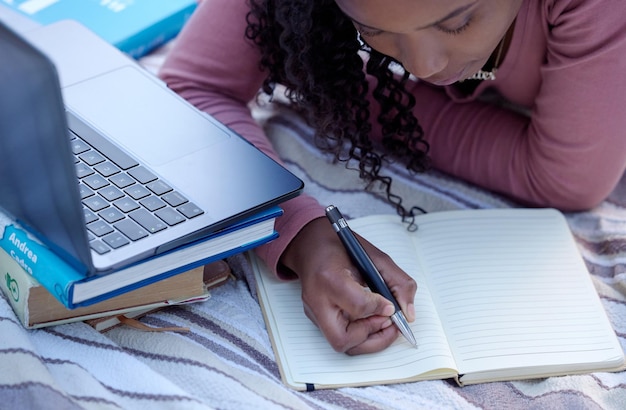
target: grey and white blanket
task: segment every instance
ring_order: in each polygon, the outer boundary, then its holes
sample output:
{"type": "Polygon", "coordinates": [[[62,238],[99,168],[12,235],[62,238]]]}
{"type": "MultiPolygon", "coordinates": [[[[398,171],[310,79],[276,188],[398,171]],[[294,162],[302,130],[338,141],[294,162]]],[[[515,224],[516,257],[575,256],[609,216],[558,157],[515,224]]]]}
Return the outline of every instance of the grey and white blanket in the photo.
{"type": "MultiPolygon", "coordinates": [[[[0,409],[210,409],[393,409],[436,408],[463,409],[626,408],[626,373],[599,373],[523,381],[489,383],[460,388],[452,381],[436,381],[309,392],[295,392],[283,386],[255,292],[255,285],[244,256],[236,256],[229,260],[238,278],[212,291],[210,299],[201,303],[164,309],[141,319],[150,326],[186,326],[192,330],[187,333],[151,333],[119,326],[101,334],[82,322],[35,330],[23,329],[5,298],[0,298],[0,409]]],[[[626,348],[626,181],[625,177],[612,195],[592,211],[565,214],[622,346],[626,348]]],[[[287,166],[306,182],[306,190],[322,203],[338,205],[350,218],[376,213],[395,213],[377,194],[365,192],[356,172],[348,170],[342,165],[333,165],[310,144],[310,131],[291,113],[264,111],[267,128],[287,166]]],[[[517,204],[450,177],[436,173],[414,176],[408,175],[399,168],[392,170],[395,188],[408,202],[418,204],[430,211],[465,208],[513,207],[517,204]]]]}

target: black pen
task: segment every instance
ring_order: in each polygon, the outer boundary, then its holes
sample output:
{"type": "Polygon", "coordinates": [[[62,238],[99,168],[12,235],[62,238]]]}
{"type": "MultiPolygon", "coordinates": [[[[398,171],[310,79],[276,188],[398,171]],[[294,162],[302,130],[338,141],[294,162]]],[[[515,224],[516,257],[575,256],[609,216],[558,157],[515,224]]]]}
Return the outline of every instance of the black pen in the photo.
{"type": "Polygon", "coordinates": [[[359,270],[364,280],[372,291],[381,295],[392,302],[395,308],[395,312],[391,317],[392,321],[399,329],[403,335],[413,346],[417,347],[416,340],[398,303],[374,264],[365,251],[348,225],[347,222],[337,207],[331,205],[326,208],[326,215],[343,244],[353,262],[359,270]]]}

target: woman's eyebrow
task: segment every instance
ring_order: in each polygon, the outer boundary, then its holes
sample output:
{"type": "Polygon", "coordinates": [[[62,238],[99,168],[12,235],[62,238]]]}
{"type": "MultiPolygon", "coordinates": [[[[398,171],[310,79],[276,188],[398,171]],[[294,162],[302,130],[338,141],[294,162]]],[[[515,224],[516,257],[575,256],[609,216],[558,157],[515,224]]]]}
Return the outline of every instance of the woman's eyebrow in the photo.
{"type": "MultiPolygon", "coordinates": [[[[476,0],[471,3],[460,7],[454,10],[442,18],[432,23],[420,27],[416,27],[415,30],[422,30],[434,26],[438,25],[463,13],[474,6],[479,0],[476,0]]],[[[350,16],[344,12],[348,18],[350,18],[353,22],[362,27],[377,31],[385,31],[385,30],[362,23],[350,16]]]]}

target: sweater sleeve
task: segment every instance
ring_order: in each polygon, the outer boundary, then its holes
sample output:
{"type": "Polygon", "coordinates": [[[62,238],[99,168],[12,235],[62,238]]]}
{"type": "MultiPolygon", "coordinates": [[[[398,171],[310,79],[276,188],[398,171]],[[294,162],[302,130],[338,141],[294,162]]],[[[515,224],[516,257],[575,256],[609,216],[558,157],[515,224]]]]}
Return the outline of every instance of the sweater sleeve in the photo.
{"type": "MultiPolygon", "coordinates": [[[[201,2],[177,38],[158,75],[175,91],[198,108],[208,113],[238,133],[275,160],[280,161],[263,130],[253,118],[248,104],[257,94],[265,75],[259,68],[260,55],[255,47],[245,38],[247,6],[245,0],[213,0],[201,2]]],[[[323,215],[323,208],[312,198],[304,194],[281,205],[285,214],[277,219],[276,226],[279,238],[256,249],[259,255],[273,271],[277,271],[279,258],[289,243],[302,227],[313,219],[323,215]]],[[[286,277],[288,273],[277,272],[286,277]]]]}
{"type": "Polygon", "coordinates": [[[477,101],[459,103],[451,100],[442,89],[417,82],[412,91],[417,99],[415,113],[423,127],[431,147],[431,155],[435,167],[488,189],[509,195],[523,203],[535,206],[552,206],[566,211],[588,209],[603,200],[617,184],[626,166],[626,115],[622,112],[626,106],[626,20],[614,10],[624,10],[622,2],[610,0],[553,0],[544,2],[526,1],[530,9],[524,27],[516,28],[516,35],[538,29],[547,40],[540,69],[529,67],[525,60],[515,60],[516,49],[510,49],[505,62],[516,61],[514,65],[509,64],[508,73],[503,66],[502,89],[517,82],[513,87],[524,87],[520,78],[529,78],[527,72],[534,69],[537,73],[539,86],[529,116],[477,101]]]}

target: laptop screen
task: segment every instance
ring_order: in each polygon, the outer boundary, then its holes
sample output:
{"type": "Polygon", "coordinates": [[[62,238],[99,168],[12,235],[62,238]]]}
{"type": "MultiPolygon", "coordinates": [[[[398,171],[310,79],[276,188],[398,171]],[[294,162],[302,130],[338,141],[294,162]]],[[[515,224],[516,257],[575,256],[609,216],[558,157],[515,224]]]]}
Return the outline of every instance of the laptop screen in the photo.
{"type": "Polygon", "coordinates": [[[25,227],[35,232],[39,238],[48,238],[50,246],[81,272],[87,271],[90,261],[90,254],[74,167],[70,149],[64,108],[56,71],[49,59],[19,36],[0,23],[0,91],[0,151],[2,155],[0,162],[0,205],[7,214],[25,227]]]}

